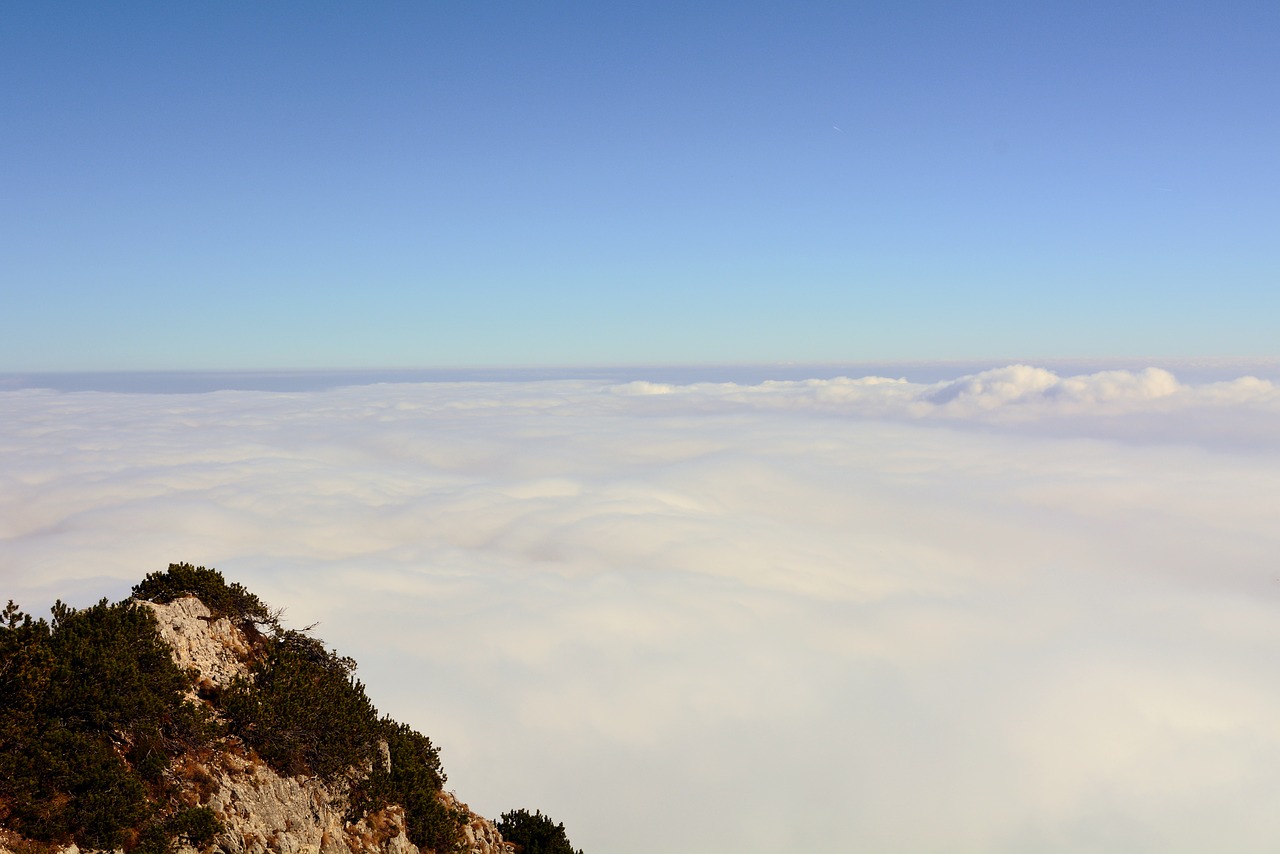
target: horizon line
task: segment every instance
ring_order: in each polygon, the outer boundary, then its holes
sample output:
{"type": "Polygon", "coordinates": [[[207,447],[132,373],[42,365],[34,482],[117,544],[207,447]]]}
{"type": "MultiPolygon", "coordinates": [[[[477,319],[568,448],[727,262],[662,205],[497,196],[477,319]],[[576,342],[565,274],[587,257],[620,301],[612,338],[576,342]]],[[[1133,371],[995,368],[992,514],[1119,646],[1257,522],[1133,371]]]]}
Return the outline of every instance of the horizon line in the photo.
{"type": "Polygon", "coordinates": [[[752,362],[565,365],[392,367],[384,368],[203,368],[0,371],[0,391],[27,391],[184,394],[224,391],[310,392],[381,383],[452,383],[584,381],[626,382],[640,380],[681,385],[730,382],[749,385],[767,381],[797,381],[848,376],[890,376],[918,382],[936,382],[1001,367],[1025,365],[1053,370],[1058,373],[1094,373],[1106,370],[1138,370],[1151,367],[1168,369],[1186,380],[1203,382],[1237,378],[1241,370],[1280,382],[1280,357],[1239,357],[1217,356],[1151,357],[1117,356],[1113,357],[1071,357],[752,362]]]}

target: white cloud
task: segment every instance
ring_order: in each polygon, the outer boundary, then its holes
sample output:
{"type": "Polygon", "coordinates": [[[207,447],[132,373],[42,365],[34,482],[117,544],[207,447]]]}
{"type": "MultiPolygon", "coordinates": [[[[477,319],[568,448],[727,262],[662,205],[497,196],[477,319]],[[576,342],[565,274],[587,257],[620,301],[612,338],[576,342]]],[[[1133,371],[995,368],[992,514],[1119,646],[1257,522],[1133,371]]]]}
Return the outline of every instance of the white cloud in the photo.
{"type": "Polygon", "coordinates": [[[1063,376],[1035,367],[1014,366],[929,384],[882,377],[740,384],[475,383],[371,386],[298,394],[235,392],[185,396],[0,392],[0,576],[6,593],[29,607],[121,595],[144,573],[179,559],[215,565],[358,659],[375,702],[441,743],[451,785],[483,812],[535,805],[563,820],[587,851],[1263,851],[1279,837],[1280,684],[1272,677],[1280,630],[1274,497],[1280,490],[1280,393],[1265,379],[1183,384],[1162,369],[1063,376]]]}
{"type": "Polygon", "coordinates": [[[1118,416],[1183,411],[1205,406],[1234,405],[1273,414],[1280,412],[1280,390],[1272,381],[1251,377],[1194,385],[1182,385],[1170,371],[1151,367],[1139,371],[1109,370],[1089,374],[1061,377],[1046,369],[1023,365],[1013,365],[931,383],[916,383],[885,377],[815,379],[800,381],[768,381],[755,386],[729,383],[677,386],[632,382],[610,388],[613,393],[626,396],[656,394],[679,397],[685,406],[709,407],[736,404],[759,408],[820,409],[864,417],[954,419],[1006,424],[1034,419],[1042,429],[1050,416],[1118,416]]]}

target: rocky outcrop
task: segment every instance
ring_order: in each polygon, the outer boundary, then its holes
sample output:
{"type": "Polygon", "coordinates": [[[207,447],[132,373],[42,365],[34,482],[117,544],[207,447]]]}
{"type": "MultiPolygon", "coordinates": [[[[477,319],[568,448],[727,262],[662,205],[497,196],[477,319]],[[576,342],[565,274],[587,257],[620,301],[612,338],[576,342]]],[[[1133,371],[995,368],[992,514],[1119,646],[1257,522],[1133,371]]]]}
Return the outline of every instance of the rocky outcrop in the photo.
{"type": "MultiPolygon", "coordinates": [[[[408,840],[403,809],[393,804],[354,823],[345,821],[348,804],[347,784],[370,769],[353,769],[347,782],[327,783],[317,778],[281,776],[253,755],[234,745],[204,761],[191,760],[179,771],[188,799],[211,808],[225,828],[213,842],[211,851],[230,854],[419,854],[419,849],[408,840]]],[[[245,632],[225,618],[214,618],[207,607],[196,597],[185,597],[166,604],[142,603],[153,610],[162,638],[170,645],[178,666],[197,671],[197,684],[201,690],[225,688],[238,676],[248,676],[253,647],[245,632]]],[[[504,841],[493,823],[474,813],[451,794],[442,792],[441,797],[448,806],[465,812],[463,831],[467,854],[514,854],[514,846],[504,841]]],[[[383,744],[379,761],[391,762],[383,744]]],[[[195,854],[194,849],[186,848],[178,854],[195,854]]]]}
{"type": "MultiPolygon", "coordinates": [[[[285,777],[253,759],[225,753],[218,757],[218,764],[208,770],[213,790],[206,802],[227,828],[214,844],[214,850],[228,854],[396,854],[419,854],[419,849],[408,840],[403,810],[395,804],[353,823],[343,820],[348,806],[345,787],[306,777],[285,777]]],[[[466,854],[514,854],[514,845],[504,842],[495,824],[471,811],[451,793],[441,792],[444,803],[465,813],[463,832],[466,854]]]]}
{"type": "Polygon", "coordinates": [[[194,669],[198,672],[197,686],[201,688],[226,688],[237,677],[249,675],[248,662],[253,651],[244,631],[225,617],[215,619],[201,600],[192,596],[178,599],[165,605],[141,600],[139,604],[152,610],[162,639],[171,647],[175,661],[182,670],[194,669]]]}
{"type": "MultiPolygon", "coordinates": [[[[282,777],[261,763],[228,753],[218,756],[217,765],[208,770],[215,788],[206,802],[227,828],[219,838],[217,847],[228,854],[350,854],[353,850],[346,842],[343,816],[346,806],[345,793],[333,790],[318,780],[299,777],[282,777]]],[[[354,850],[416,851],[405,839],[402,826],[396,836],[405,841],[400,847],[360,846],[354,850]]]]}
{"type": "Polygon", "coordinates": [[[490,821],[472,812],[466,804],[462,803],[451,793],[445,792],[442,796],[446,804],[454,808],[462,810],[469,818],[463,828],[464,840],[467,846],[468,854],[512,854],[514,846],[504,841],[496,826],[490,821]]]}

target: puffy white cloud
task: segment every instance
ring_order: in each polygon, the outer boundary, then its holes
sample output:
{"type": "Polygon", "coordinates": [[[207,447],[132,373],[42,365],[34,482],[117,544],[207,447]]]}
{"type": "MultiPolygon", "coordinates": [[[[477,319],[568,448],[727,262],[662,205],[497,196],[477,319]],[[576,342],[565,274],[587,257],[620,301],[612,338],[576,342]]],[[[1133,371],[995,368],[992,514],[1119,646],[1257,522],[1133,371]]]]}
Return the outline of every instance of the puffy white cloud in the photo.
{"type": "Polygon", "coordinates": [[[1269,380],[1248,376],[1232,380],[1184,386],[1171,372],[1154,366],[1137,371],[1113,370],[1062,377],[1046,369],[1023,365],[1013,365],[930,383],[916,383],[885,377],[814,379],[799,381],[767,381],[754,386],[728,383],[677,386],[636,381],[611,387],[613,393],[624,396],[658,394],[679,398],[683,406],[704,408],[734,404],[755,408],[822,409],[864,417],[958,419],[988,423],[1032,421],[1038,430],[1054,427],[1053,417],[1138,415],[1189,410],[1197,407],[1231,405],[1263,411],[1272,416],[1280,410],[1280,389],[1269,380]]]}
{"type": "Polygon", "coordinates": [[[141,395],[19,391],[0,393],[0,574],[6,593],[29,607],[121,595],[145,572],[182,559],[218,566],[355,658],[376,702],[440,742],[452,786],[484,812],[535,805],[563,820],[587,851],[1141,851],[1268,850],[1280,835],[1280,684],[1272,677],[1280,636],[1275,495],[1280,494],[1280,393],[1267,379],[1184,383],[1160,368],[1063,376],[1037,367],[1015,366],[929,383],[874,377],[738,384],[470,383],[364,386],[322,392],[141,395]]]}

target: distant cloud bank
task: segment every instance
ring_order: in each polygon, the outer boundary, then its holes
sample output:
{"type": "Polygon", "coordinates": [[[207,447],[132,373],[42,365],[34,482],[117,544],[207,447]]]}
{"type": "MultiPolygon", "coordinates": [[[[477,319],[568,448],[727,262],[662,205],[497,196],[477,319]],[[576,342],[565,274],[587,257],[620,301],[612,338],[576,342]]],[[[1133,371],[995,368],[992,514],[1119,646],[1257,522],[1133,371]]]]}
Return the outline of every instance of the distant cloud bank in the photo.
{"type": "Polygon", "coordinates": [[[1069,372],[1013,365],[924,382],[877,376],[733,383],[585,380],[379,384],[313,391],[132,394],[23,389],[0,392],[0,577],[6,594],[30,608],[121,595],[144,573],[180,559],[216,566],[359,660],[371,697],[442,744],[451,785],[483,813],[536,804],[564,822],[588,852],[861,850],[1025,852],[1266,851],[1280,838],[1280,682],[1274,676],[1279,637],[1280,390],[1269,377],[1188,381],[1163,368],[1069,372]]]}
{"type": "Polygon", "coordinates": [[[1059,413],[1108,415],[1129,412],[1172,411],[1188,407],[1234,405],[1275,409],[1280,402],[1280,395],[1274,382],[1250,376],[1198,385],[1183,385],[1171,372],[1156,367],[1137,371],[1110,370],[1084,375],[1062,377],[1046,369],[1022,365],[1014,365],[932,383],[915,383],[881,376],[795,381],[766,381],[757,385],[703,383],[684,386],[638,381],[617,385],[610,390],[623,396],[679,395],[685,399],[751,403],[766,407],[804,406],[826,407],[868,417],[894,416],[970,418],[1018,407],[1024,416],[1029,408],[1038,416],[1059,413]]]}

